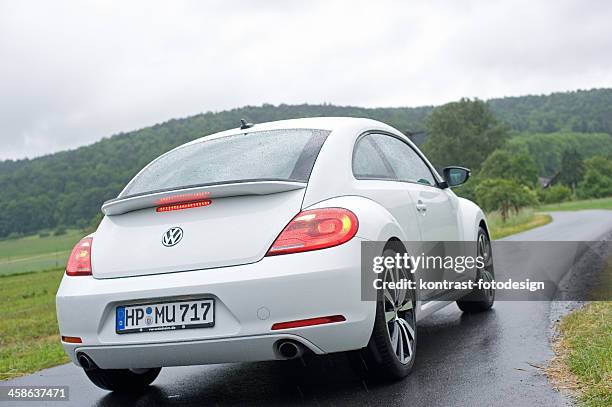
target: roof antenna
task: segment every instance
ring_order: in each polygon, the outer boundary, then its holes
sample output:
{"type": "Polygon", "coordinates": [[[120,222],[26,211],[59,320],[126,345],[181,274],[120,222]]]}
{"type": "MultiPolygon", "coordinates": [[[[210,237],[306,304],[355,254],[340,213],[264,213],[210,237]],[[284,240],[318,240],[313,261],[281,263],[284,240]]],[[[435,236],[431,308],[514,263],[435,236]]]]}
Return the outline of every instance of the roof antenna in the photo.
{"type": "Polygon", "coordinates": [[[249,123],[245,121],[247,120],[241,119],[240,120],[241,125],[240,128],[242,130],[247,129],[253,127],[254,125],[253,123],[249,123]]]}

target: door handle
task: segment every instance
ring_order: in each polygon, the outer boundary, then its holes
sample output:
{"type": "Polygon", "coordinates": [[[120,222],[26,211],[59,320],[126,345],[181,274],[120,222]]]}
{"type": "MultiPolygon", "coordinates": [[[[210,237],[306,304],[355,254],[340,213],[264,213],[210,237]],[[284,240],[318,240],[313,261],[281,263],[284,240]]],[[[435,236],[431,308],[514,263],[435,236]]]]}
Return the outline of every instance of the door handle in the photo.
{"type": "Polygon", "coordinates": [[[423,214],[427,211],[427,206],[420,200],[419,200],[416,205],[416,207],[417,211],[423,214]]]}

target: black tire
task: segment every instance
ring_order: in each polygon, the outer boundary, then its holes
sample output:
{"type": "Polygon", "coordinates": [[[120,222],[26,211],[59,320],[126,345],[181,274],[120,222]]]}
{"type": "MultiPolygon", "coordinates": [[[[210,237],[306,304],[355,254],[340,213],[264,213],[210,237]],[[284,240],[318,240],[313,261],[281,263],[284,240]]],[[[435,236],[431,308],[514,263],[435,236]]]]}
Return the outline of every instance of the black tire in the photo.
{"type": "Polygon", "coordinates": [[[105,390],[126,393],[134,393],[143,391],[156,379],[162,368],[141,369],[137,370],[121,369],[101,369],[97,368],[84,371],[92,383],[105,390]]]}
{"type": "MultiPolygon", "coordinates": [[[[495,298],[495,290],[494,288],[487,290],[475,290],[457,302],[459,309],[466,313],[476,313],[486,311],[493,306],[495,298]]],[[[484,228],[479,227],[477,242],[477,255],[484,257],[484,267],[477,270],[477,280],[491,281],[494,280],[494,271],[493,256],[489,236],[484,228]]]]}
{"type": "MultiPolygon", "coordinates": [[[[416,294],[414,290],[376,290],[378,295],[375,320],[371,337],[367,346],[351,355],[353,367],[361,374],[373,379],[392,380],[398,380],[404,378],[411,372],[416,356],[417,333],[416,322],[416,294]]],[[[407,270],[399,269],[385,269],[383,277],[385,282],[392,278],[395,282],[399,278],[412,279],[412,274],[407,270]]],[[[393,242],[383,251],[383,256],[393,256],[404,249],[393,242]]]]}

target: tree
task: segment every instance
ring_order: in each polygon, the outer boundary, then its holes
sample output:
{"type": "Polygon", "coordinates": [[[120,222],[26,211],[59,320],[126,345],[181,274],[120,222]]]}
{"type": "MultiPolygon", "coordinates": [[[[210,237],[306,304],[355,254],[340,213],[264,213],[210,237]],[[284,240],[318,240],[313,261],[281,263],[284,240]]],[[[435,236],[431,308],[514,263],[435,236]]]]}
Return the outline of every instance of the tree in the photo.
{"type": "Polygon", "coordinates": [[[502,217],[502,222],[506,221],[512,209],[516,214],[523,207],[537,204],[537,199],[534,192],[527,187],[519,185],[516,181],[496,178],[486,179],[479,183],[476,189],[476,195],[478,203],[487,211],[491,211],[498,210],[502,217]]]}
{"type": "MultiPolygon", "coordinates": [[[[89,222],[98,213],[103,202],[116,196],[125,184],[147,163],[169,149],[199,137],[236,127],[242,117],[254,123],[302,117],[337,116],[362,117],[376,119],[403,131],[423,129],[433,110],[432,106],[409,108],[374,108],[344,107],[329,105],[282,105],[251,106],[219,112],[209,112],[182,119],[175,119],[149,127],[108,137],[91,145],[30,159],[0,161],[0,238],[12,235],[30,234],[45,228],[52,230],[60,226],[73,228],[82,221],[89,222]]],[[[612,89],[595,89],[587,91],[569,92],[538,96],[511,97],[489,100],[484,107],[482,102],[465,100],[439,108],[428,127],[433,138],[427,149],[440,150],[441,160],[436,153],[430,157],[437,164],[463,164],[474,169],[474,179],[456,190],[462,195],[474,200],[478,166],[499,146],[497,138],[493,138],[494,146],[488,144],[489,137],[478,137],[484,133],[488,135],[498,130],[487,106],[503,124],[516,131],[523,132],[507,141],[504,147],[514,154],[524,149],[535,159],[539,175],[552,175],[560,169],[562,152],[569,148],[575,148],[584,159],[597,155],[605,156],[612,152],[612,89]],[[436,133],[456,135],[453,139],[436,136],[436,133]],[[533,134],[554,129],[560,133],[533,134]],[[475,120],[471,116],[485,117],[489,120],[475,120]],[[573,129],[589,133],[567,133],[573,129]],[[449,157],[445,157],[446,149],[453,152],[449,157]],[[481,123],[494,123],[491,128],[481,123]]]]}
{"type": "Polygon", "coordinates": [[[517,181],[516,182],[521,185],[525,185],[531,188],[536,188],[538,181],[538,172],[534,161],[529,154],[525,151],[513,154],[506,150],[498,149],[493,152],[484,162],[480,171],[480,176],[484,178],[497,178],[517,181]]]}
{"type": "Polygon", "coordinates": [[[570,187],[573,192],[575,191],[578,184],[581,181],[584,174],[584,166],[582,158],[576,149],[565,149],[562,154],[559,180],[561,183],[570,187]]]}
{"type": "Polygon", "coordinates": [[[580,183],[577,192],[579,197],[584,198],[598,198],[612,196],[612,161],[610,157],[596,156],[584,161],[586,171],[583,179],[580,183]]]}
{"type": "Polygon", "coordinates": [[[461,165],[468,167],[473,170],[478,170],[482,163],[491,152],[502,145],[507,136],[507,131],[496,119],[485,103],[479,100],[461,99],[460,101],[447,104],[435,109],[426,121],[427,140],[422,148],[428,157],[436,166],[461,165]]]}

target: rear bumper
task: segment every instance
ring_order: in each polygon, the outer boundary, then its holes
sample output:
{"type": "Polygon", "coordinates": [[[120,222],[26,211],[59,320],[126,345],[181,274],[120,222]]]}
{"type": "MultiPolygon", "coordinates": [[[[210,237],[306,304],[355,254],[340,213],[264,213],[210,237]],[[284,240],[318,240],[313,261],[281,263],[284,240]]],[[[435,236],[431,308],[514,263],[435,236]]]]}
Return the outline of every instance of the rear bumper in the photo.
{"type": "Polygon", "coordinates": [[[375,312],[375,303],[360,301],[360,239],[355,238],[343,245],[324,250],[265,258],[253,264],[223,268],[114,279],[95,279],[91,277],[64,277],[57,295],[57,312],[61,335],[81,337],[83,344],[63,344],[68,355],[75,361],[77,352],[85,352],[100,368],[128,368],[268,360],[280,358],[275,351],[275,343],[281,339],[290,339],[301,343],[315,353],[328,353],[361,348],[367,344],[371,333],[375,312]],[[215,327],[208,328],[126,334],[115,333],[115,306],[146,301],[153,302],[178,298],[212,297],[216,300],[215,327]],[[347,318],[344,322],[275,331],[270,330],[273,323],[339,314],[347,318]]]}
{"type": "Polygon", "coordinates": [[[75,349],[77,354],[82,352],[89,356],[102,369],[116,368],[147,368],[163,366],[177,366],[269,360],[280,359],[276,344],[282,340],[291,340],[301,343],[316,354],[323,354],[323,351],[302,337],[284,334],[285,335],[266,335],[194,341],[108,346],[82,346],[75,349]]]}

